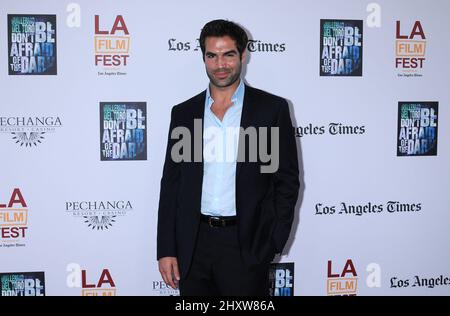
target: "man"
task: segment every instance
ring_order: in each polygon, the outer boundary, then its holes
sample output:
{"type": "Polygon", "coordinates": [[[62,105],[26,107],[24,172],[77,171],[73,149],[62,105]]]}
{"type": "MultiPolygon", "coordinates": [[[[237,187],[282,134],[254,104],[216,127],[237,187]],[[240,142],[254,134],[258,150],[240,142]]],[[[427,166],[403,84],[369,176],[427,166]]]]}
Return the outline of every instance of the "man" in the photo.
{"type": "Polygon", "coordinates": [[[245,85],[240,77],[242,66],[247,56],[246,48],[248,39],[244,30],[233,22],[222,20],[215,20],[206,24],[201,31],[200,43],[207,74],[210,80],[209,89],[172,108],[168,142],[161,184],[158,219],[157,254],[161,274],[165,282],[174,289],[179,285],[181,295],[268,295],[269,285],[268,273],[270,264],[276,253],[281,253],[289,236],[299,189],[297,151],[288,105],[284,99],[245,85]],[[270,148],[272,157],[275,161],[275,169],[267,165],[267,155],[262,155],[261,151],[266,145],[270,148]],[[241,129],[237,139],[227,132],[234,129],[241,129]],[[258,132],[259,139],[252,145],[251,138],[258,132]]]}

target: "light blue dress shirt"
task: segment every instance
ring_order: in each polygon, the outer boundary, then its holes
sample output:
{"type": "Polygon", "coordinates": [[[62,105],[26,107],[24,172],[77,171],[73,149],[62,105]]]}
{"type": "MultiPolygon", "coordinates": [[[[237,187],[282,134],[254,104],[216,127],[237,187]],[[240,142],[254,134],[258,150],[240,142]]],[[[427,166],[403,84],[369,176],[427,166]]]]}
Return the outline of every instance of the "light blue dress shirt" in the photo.
{"type": "Polygon", "coordinates": [[[245,88],[244,82],[240,79],[240,83],[232,97],[232,104],[225,113],[222,121],[212,112],[211,107],[214,102],[210,94],[209,85],[206,92],[204,121],[203,142],[203,162],[204,160],[201,206],[201,213],[206,215],[219,216],[232,216],[236,215],[236,200],[235,196],[236,180],[236,165],[238,148],[239,132],[245,88]]]}

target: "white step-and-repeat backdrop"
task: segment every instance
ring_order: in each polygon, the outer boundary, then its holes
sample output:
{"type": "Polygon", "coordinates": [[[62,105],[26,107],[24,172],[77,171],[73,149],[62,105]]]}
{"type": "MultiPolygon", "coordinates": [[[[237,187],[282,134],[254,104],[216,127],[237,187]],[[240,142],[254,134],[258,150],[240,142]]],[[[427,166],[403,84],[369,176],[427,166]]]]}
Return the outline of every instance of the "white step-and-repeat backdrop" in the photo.
{"type": "Polygon", "coordinates": [[[0,295],[179,295],[164,284],[158,271],[156,256],[156,230],[159,190],[171,107],[204,90],[208,83],[197,38],[203,25],[214,18],[226,18],[242,24],[249,33],[250,60],[245,68],[245,82],[288,99],[297,136],[302,188],[291,237],[282,256],[273,262],[271,293],[275,295],[450,295],[450,190],[449,95],[450,7],[449,0],[347,1],[263,1],[257,0],[217,2],[205,1],[48,1],[2,0],[0,7],[0,59],[1,63],[0,144],[1,149],[0,214],[0,295]]]}

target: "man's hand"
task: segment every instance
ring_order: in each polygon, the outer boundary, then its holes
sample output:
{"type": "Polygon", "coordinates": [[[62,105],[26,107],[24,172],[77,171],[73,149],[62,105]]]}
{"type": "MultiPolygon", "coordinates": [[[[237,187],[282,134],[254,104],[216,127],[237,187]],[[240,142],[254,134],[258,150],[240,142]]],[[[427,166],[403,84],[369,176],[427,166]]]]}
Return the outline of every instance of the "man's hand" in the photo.
{"type": "Polygon", "coordinates": [[[159,259],[159,270],[163,279],[167,285],[168,285],[174,289],[178,288],[178,283],[180,279],[180,275],[178,266],[177,259],[176,257],[163,257],[159,259]]]}

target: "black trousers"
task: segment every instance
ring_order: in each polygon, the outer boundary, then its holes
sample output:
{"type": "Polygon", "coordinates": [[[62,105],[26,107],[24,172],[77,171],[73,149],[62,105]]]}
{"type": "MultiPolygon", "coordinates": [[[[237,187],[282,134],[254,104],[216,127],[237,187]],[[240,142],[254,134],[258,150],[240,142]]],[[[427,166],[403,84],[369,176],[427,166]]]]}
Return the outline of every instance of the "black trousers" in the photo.
{"type": "Polygon", "coordinates": [[[201,222],[199,232],[191,266],[187,275],[180,280],[180,295],[185,296],[269,296],[269,267],[270,263],[263,264],[249,268],[246,268],[241,258],[236,225],[225,227],[210,227],[207,223],[201,222]]]}

